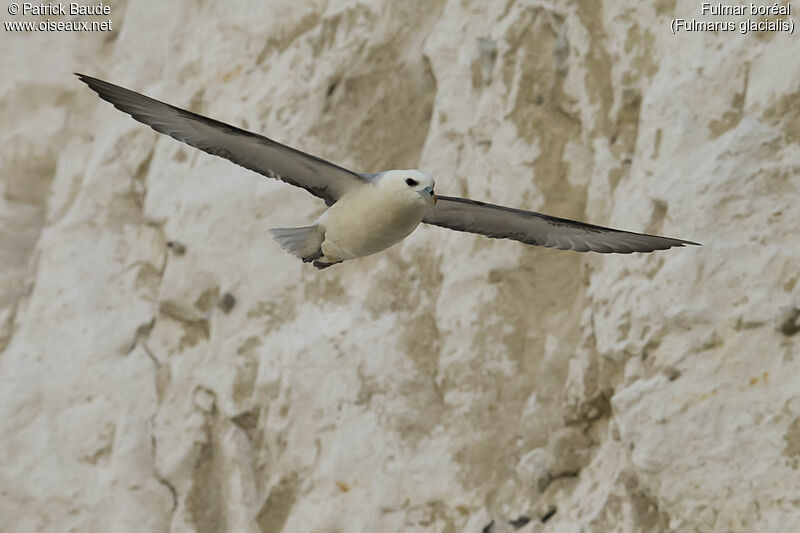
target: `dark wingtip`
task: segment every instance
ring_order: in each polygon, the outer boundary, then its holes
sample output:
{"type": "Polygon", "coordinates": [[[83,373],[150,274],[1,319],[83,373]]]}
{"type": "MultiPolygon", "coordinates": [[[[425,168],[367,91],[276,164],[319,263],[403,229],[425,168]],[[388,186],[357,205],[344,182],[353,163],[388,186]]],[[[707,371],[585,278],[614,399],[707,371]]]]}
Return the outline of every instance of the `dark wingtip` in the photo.
{"type": "Polygon", "coordinates": [[[100,79],[87,75],[80,73],[74,73],[78,78],[81,81],[91,88],[93,90],[102,96],[101,91],[106,90],[110,88],[116,88],[123,89],[110,83],[100,79]]]}
{"type": "Polygon", "coordinates": [[[102,81],[98,79],[81,73],[75,72],[74,75],[76,75],[78,79],[97,92],[97,85],[102,81]]]}

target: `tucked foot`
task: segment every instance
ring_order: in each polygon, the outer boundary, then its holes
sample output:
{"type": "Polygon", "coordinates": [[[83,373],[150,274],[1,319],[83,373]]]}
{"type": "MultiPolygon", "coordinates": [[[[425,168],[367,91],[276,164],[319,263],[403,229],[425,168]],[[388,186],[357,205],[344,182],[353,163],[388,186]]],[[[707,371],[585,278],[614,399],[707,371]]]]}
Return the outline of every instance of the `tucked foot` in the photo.
{"type": "Polygon", "coordinates": [[[329,262],[322,262],[314,260],[312,264],[315,267],[319,270],[321,270],[342,262],[343,261],[329,262]]]}

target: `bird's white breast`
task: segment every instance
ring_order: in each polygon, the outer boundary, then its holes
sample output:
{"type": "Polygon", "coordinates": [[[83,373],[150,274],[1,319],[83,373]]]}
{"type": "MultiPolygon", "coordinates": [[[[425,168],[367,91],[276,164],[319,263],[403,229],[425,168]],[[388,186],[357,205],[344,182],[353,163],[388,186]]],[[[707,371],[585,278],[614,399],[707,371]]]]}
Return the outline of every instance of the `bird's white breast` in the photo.
{"type": "Polygon", "coordinates": [[[421,200],[411,202],[392,191],[387,191],[373,185],[368,185],[344,196],[326,211],[318,222],[326,226],[322,250],[325,256],[331,260],[337,261],[370,255],[386,249],[409,235],[420,223],[429,207],[421,200]]]}

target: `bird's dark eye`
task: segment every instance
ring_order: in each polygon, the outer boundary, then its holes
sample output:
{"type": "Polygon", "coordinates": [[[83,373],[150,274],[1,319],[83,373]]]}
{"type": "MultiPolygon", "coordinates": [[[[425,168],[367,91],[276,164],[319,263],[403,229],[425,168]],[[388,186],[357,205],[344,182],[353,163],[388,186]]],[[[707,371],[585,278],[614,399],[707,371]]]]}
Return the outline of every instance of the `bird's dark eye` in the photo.
{"type": "Polygon", "coordinates": [[[415,180],[411,178],[407,178],[405,181],[405,183],[409,186],[413,186],[411,187],[418,185],[418,182],[415,180]]]}

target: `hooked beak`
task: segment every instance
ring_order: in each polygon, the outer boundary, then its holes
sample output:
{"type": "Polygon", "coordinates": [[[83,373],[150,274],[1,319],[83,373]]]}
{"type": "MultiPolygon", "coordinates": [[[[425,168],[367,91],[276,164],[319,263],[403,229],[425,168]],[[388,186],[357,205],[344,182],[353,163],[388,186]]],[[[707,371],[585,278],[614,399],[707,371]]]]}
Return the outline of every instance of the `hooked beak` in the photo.
{"type": "Polygon", "coordinates": [[[429,186],[430,187],[426,187],[419,192],[425,192],[432,198],[434,205],[436,204],[437,200],[435,193],[434,195],[433,187],[429,186]]]}

